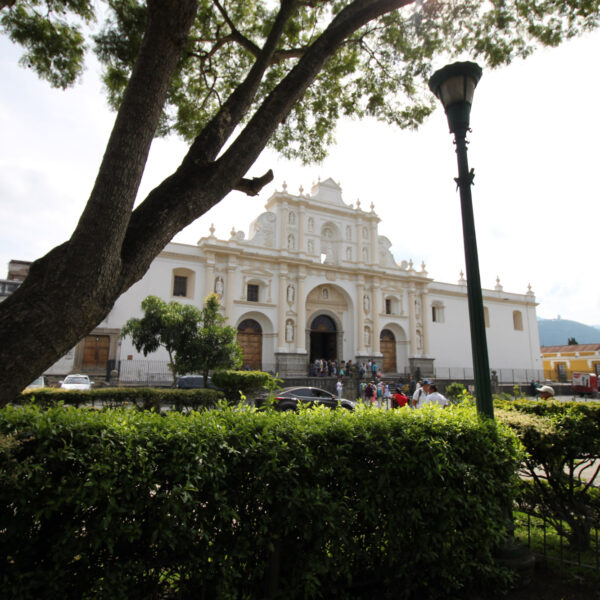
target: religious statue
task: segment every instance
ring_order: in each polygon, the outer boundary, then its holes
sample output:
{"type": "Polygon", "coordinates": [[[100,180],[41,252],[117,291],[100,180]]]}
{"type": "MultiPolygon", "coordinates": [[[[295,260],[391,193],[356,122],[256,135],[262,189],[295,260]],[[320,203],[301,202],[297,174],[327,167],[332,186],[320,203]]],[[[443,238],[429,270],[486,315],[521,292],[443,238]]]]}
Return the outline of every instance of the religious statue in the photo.
{"type": "Polygon", "coordinates": [[[364,295],[363,298],[363,304],[364,310],[367,314],[369,312],[370,308],[370,299],[368,295],[364,295]]]}
{"type": "Polygon", "coordinates": [[[222,295],[224,290],[224,286],[222,277],[218,276],[215,281],[215,291],[218,295],[222,295]]]}
{"type": "Polygon", "coordinates": [[[290,285],[287,286],[287,299],[288,303],[292,304],[294,302],[295,294],[295,290],[294,286],[290,284],[290,285]]]}
{"type": "Polygon", "coordinates": [[[292,342],[294,338],[294,330],[293,323],[290,319],[286,322],[285,333],[285,337],[287,342],[292,342]]]}

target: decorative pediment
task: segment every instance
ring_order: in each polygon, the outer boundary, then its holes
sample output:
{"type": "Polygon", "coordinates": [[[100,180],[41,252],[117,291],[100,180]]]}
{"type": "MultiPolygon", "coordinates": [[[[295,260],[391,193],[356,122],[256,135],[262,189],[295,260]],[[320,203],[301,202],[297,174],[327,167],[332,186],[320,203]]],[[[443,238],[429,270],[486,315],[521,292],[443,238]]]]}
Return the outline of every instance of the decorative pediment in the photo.
{"type": "Polygon", "coordinates": [[[322,201],[343,206],[346,206],[342,199],[342,189],[333,179],[328,178],[324,181],[320,181],[311,188],[311,197],[316,199],[322,201]]]}

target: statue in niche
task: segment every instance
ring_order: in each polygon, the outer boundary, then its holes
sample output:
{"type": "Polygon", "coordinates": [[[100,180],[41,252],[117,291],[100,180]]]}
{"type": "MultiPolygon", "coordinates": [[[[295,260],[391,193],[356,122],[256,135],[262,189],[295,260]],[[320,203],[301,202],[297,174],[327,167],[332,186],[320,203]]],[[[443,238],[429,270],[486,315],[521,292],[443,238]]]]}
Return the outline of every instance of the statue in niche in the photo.
{"type": "Polygon", "coordinates": [[[287,342],[292,342],[294,338],[294,328],[293,323],[290,319],[286,322],[285,333],[285,338],[287,342]]]}
{"type": "Polygon", "coordinates": [[[215,285],[214,289],[216,294],[222,296],[224,289],[224,285],[223,280],[221,276],[218,276],[215,281],[215,285]]]}
{"type": "Polygon", "coordinates": [[[367,314],[369,312],[370,308],[370,299],[368,295],[364,295],[363,298],[363,304],[364,310],[367,314]]]}
{"type": "Polygon", "coordinates": [[[295,296],[295,290],[294,286],[290,284],[290,285],[287,286],[287,299],[288,303],[292,304],[294,302],[295,296]]]}
{"type": "Polygon", "coordinates": [[[311,240],[309,240],[308,243],[308,252],[309,254],[313,254],[314,252],[314,242],[311,240]]]}
{"type": "Polygon", "coordinates": [[[322,298],[325,300],[329,299],[328,298],[328,290],[327,288],[323,288],[322,293],[322,298]]]}
{"type": "Polygon", "coordinates": [[[289,250],[293,250],[295,247],[295,241],[294,236],[290,234],[288,237],[288,243],[287,245],[289,250]]]}
{"type": "Polygon", "coordinates": [[[290,212],[288,217],[288,221],[290,225],[295,225],[296,221],[296,216],[294,212],[290,212]]]}
{"type": "Polygon", "coordinates": [[[366,347],[370,346],[370,331],[368,327],[365,327],[364,332],[364,341],[366,347]]]}
{"type": "Polygon", "coordinates": [[[363,247],[362,251],[363,259],[364,262],[368,262],[368,249],[364,247],[363,247]]]}
{"type": "Polygon", "coordinates": [[[421,299],[417,298],[415,300],[415,315],[417,319],[420,319],[421,315],[421,305],[420,300],[421,299]]]}
{"type": "Polygon", "coordinates": [[[346,228],[346,240],[351,241],[351,228],[352,227],[348,226],[346,228]]]}
{"type": "Polygon", "coordinates": [[[311,232],[314,230],[314,221],[313,217],[309,217],[308,220],[308,231],[311,232]]]}
{"type": "Polygon", "coordinates": [[[362,231],[363,239],[368,239],[368,229],[365,227],[363,227],[362,231]]]}
{"type": "Polygon", "coordinates": [[[420,330],[417,330],[416,334],[417,340],[416,338],[417,346],[417,350],[421,351],[423,348],[423,339],[422,334],[420,330]]]}

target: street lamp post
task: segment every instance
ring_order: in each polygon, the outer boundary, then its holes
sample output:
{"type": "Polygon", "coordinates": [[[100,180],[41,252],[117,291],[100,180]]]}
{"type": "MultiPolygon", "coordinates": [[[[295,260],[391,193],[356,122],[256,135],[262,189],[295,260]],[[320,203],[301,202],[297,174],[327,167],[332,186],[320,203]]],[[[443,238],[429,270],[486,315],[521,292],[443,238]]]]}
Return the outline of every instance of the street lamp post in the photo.
{"type": "Polygon", "coordinates": [[[467,284],[467,288],[477,409],[479,413],[493,419],[493,408],[483,306],[471,192],[474,174],[468,165],[466,133],[469,129],[471,107],[475,88],[482,74],[482,69],[474,62],[457,62],[436,71],[429,80],[429,88],[442,102],[447,116],[450,132],[454,133],[459,175],[455,180],[460,191],[467,284]]]}

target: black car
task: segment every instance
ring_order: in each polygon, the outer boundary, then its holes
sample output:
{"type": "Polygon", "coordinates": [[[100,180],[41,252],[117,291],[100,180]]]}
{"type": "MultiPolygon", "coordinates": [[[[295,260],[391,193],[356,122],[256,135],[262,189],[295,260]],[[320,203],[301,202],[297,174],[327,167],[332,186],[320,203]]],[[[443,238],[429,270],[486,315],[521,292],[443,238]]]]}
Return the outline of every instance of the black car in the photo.
{"type": "MultiPolygon", "coordinates": [[[[195,389],[204,388],[204,377],[201,375],[193,375],[192,374],[188,375],[178,376],[176,382],[176,387],[182,389],[195,389]]],[[[207,380],[206,388],[211,389],[217,390],[218,388],[212,383],[210,375],[207,380]]]]}
{"type": "MultiPolygon", "coordinates": [[[[275,393],[273,404],[276,409],[281,411],[296,410],[299,402],[335,409],[339,406],[352,411],[355,407],[355,402],[345,399],[338,399],[336,395],[322,389],[314,387],[306,387],[298,386],[285,388],[275,393]]],[[[264,395],[255,400],[258,407],[264,406],[270,396],[264,395]]]]}

